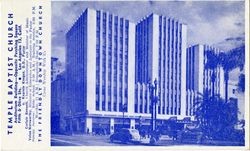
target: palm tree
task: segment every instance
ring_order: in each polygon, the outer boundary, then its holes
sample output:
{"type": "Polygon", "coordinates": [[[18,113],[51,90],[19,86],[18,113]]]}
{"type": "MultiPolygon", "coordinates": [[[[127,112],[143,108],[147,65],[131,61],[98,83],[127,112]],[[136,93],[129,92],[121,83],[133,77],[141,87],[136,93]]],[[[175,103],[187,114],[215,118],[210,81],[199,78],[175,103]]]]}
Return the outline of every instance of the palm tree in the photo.
{"type": "Polygon", "coordinates": [[[242,70],[243,70],[245,62],[245,47],[243,44],[243,46],[233,49],[228,52],[222,52],[218,54],[211,50],[207,50],[206,52],[207,60],[205,67],[205,69],[210,69],[213,71],[211,79],[212,83],[212,95],[214,98],[214,84],[216,79],[215,70],[216,68],[220,66],[223,68],[224,72],[225,91],[225,100],[227,103],[228,99],[228,87],[229,75],[230,71],[234,70],[234,69],[239,67],[241,71],[242,70]]]}
{"type": "Polygon", "coordinates": [[[243,46],[232,50],[228,52],[222,52],[218,54],[211,50],[206,50],[207,63],[206,61],[205,69],[209,69],[212,70],[212,75],[211,79],[212,83],[212,96],[210,95],[211,91],[206,89],[203,94],[199,94],[195,101],[195,106],[196,110],[195,115],[198,121],[200,129],[202,130],[205,136],[215,139],[228,139],[233,136],[234,126],[237,122],[237,118],[234,118],[235,113],[231,103],[228,100],[228,89],[229,73],[234,69],[239,67],[243,71],[245,60],[245,47],[243,46]],[[223,68],[224,72],[225,92],[225,101],[217,94],[215,94],[214,85],[216,78],[215,70],[219,66],[223,68]]]}
{"type": "Polygon", "coordinates": [[[205,65],[205,69],[209,69],[212,70],[212,74],[211,78],[212,84],[212,97],[214,97],[215,93],[215,87],[214,89],[215,85],[216,76],[215,71],[216,69],[219,65],[220,64],[218,56],[213,50],[208,50],[205,52],[206,54],[207,61],[205,65]]]}
{"type": "Polygon", "coordinates": [[[237,119],[232,115],[234,114],[233,109],[230,103],[229,103],[224,100],[217,94],[213,96],[209,95],[211,94],[209,90],[205,90],[203,94],[199,94],[199,95],[196,99],[196,105],[195,103],[196,111],[195,116],[198,121],[199,125],[199,127],[202,131],[204,135],[210,138],[215,139],[227,139],[232,133],[234,126],[237,122],[237,119]]]}
{"type": "Polygon", "coordinates": [[[234,69],[239,67],[241,71],[242,70],[243,70],[245,62],[245,46],[242,46],[237,48],[230,50],[232,51],[226,52],[228,53],[222,52],[219,55],[220,62],[219,60],[220,65],[223,67],[224,72],[225,90],[225,100],[227,103],[228,99],[228,89],[229,73],[234,69]]]}

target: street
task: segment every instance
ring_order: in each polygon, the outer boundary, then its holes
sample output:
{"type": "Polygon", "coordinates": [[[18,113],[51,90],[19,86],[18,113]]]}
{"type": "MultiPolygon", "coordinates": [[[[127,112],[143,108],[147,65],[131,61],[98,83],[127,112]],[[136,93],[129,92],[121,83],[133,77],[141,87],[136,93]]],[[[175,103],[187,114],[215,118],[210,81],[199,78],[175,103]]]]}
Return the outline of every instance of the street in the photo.
{"type": "MultiPolygon", "coordinates": [[[[130,143],[125,144],[118,142],[111,143],[109,140],[109,136],[103,136],[95,135],[97,136],[89,135],[72,135],[74,136],[66,135],[52,135],[51,138],[51,145],[54,146],[134,146],[134,145],[138,146],[140,145],[147,146],[149,142],[149,139],[144,139],[140,144],[136,144],[130,143]]],[[[164,139],[166,140],[161,140],[158,145],[165,146],[170,145],[174,145],[178,144],[169,139],[164,139]]]]}
{"type": "Polygon", "coordinates": [[[110,146],[113,144],[109,143],[109,141],[108,136],[101,136],[83,135],[72,135],[74,136],[68,135],[52,135],[51,140],[51,145],[54,146],[94,146],[92,145],[99,146],[110,146]]]}
{"type": "MultiPolygon", "coordinates": [[[[55,134],[51,135],[51,146],[149,146],[149,139],[143,139],[140,143],[136,144],[132,143],[128,143],[126,144],[118,142],[111,143],[109,140],[109,136],[107,134],[106,136],[102,135],[103,136],[97,135],[53,135],[55,134]]],[[[198,144],[194,142],[183,142],[181,143],[175,140],[176,141],[174,141],[170,138],[166,136],[161,136],[160,140],[154,145],[157,146],[179,146],[183,145],[200,146],[241,146],[245,144],[243,144],[238,142],[218,141],[206,141],[201,144],[198,144]]]]}
{"type": "Polygon", "coordinates": [[[133,144],[129,144],[115,143],[111,143],[109,140],[109,136],[103,136],[95,135],[97,136],[89,135],[75,135],[71,136],[67,135],[52,135],[51,141],[51,145],[54,146],[122,146],[135,145],[133,144]]]}

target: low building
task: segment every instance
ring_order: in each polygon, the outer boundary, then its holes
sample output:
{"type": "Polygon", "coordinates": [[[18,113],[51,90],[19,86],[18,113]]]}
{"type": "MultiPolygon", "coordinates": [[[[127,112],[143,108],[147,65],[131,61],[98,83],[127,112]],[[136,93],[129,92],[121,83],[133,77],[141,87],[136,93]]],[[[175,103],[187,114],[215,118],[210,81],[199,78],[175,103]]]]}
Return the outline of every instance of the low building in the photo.
{"type": "MultiPolygon", "coordinates": [[[[245,120],[245,102],[244,93],[238,91],[238,82],[234,81],[229,81],[228,84],[228,93],[229,103],[233,104],[232,105],[232,111],[236,114],[234,114],[236,119],[237,119],[238,122],[243,121],[241,120],[245,120]]],[[[242,124],[240,123],[238,123],[236,126],[237,129],[241,129],[242,124]]]]}
{"type": "Polygon", "coordinates": [[[64,117],[66,109],[65,102],[65,91],[65,72],[61,72],[63,73],[58,74],[54,81],[51,82],[51,120],[51,133],[54,134],[59,133],[63,133],[65,132],[64,128],[65,126],[65,122],[64,117]]]}
{"type": "MultiPolygon", "coordinates": [[[[207,63],[209,59],[214,59],[212,58],[208,58],[208,51],[210,51],[215,54],[219,54],[220,50],[215,48],[211,46],[198,44],[198,45],[191,46],[187,48],[186,57],[187,55],[186,70],[187,68],[186,77],[188,79],[186,83],[186,93],[187,97],[186,101],[187,101],[186,106],[187,110],[186,114],[189,115],[194,115],[195,113],[195,107],[196,99],[206,91],[209,91],[212,97],[212,92],[213,90],[215,95],[219,94],[222,98],[224,95],[224,73],[223,69],[219,65],[214,68],[213,67],[208,65],[207,63]]],[[[216,64],[216,62],[213,63],[216,64]]]]}

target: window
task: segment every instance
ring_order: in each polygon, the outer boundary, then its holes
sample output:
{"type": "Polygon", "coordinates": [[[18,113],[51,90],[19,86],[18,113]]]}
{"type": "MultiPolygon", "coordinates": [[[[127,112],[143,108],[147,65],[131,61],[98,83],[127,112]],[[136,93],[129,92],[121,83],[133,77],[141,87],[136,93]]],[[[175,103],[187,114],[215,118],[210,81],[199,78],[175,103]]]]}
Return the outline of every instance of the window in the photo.
{"type": "Polygon", "coordinates": [[[135,104],[134,108],[135,106],[135,113],[138,113],[138,104],[135,104]]]}
{"type": "Polygon", "coordinates": [[[122,94],[122,89],[120,87],[119,91],[119,95],[121,98],[122,94]]]}
{"type": "Polygon", "coordinates": [[[143,111],[143,107],[144,106],[140,105],[140,113],[144,112],[143,111]]]}
{"type": "Polygon", "coordinates": [[[116,85],[113,89],[114,96],[116,97],[117,95],[117,89],[116,85]]]}
{"type": "MultiPolygon", "coordinates": [[[[117,79],[117,74],[114,74],[114,80],[116,83],[117,79]]],[[[116,67],[115,66],[115,68],[116,68],[116,67]]]]}
{"type": "Polygon", "coordinates": [[[102,86],[102,94],[105,95],[105,86],[102,86]]]}
{"type": "Polygon", "coordinates": [[[104,11],[103,15],[103,19],[106,20],[106,13],[104,11]]]}
{"type": "Polygon", "coordinates": [[[111,28],[112,22],[112,14],[109,14],[109,24],[111,28]]]}
{"type": "Polygon", "coordinates": [[[145,104],[144,107],[144,113],[147,113],[147,104],[145,104]]]}
{"type": "Polygon", "coordinates": [[[123,106],[121,101],[119,104],[119,111],[122,112],[123,111],[122,108],[123,106]]]}
{"type": "Polygon", "coordinates": [[[129,90],[125,89],[125,98],[129,97],[128,96],[128,91],[129,90]]]}
{"type": "Polygon", "coordinates": [[[102,101],[102,110],[105,111],[105,101],[102,101]]]}
{"type": "Polygon", "coordinates": [[[109,100],[108,105],[108,111],[111,111],[111,102],[109,100]]]}
{"type": "Polygon", "coordinates": [[[99,98],[96,97],[96,110],[100,110],[99,105],[99,98]]]}
{"type": "Polygon", "coordinates": [[[117,111],[117,103],[115,101],[114,104],[113,110],[116,111],[117,111]]]}
{"type": "Polygon", "coordinates": [[[100,11],[97,11],[97,18],[100,19],[100,11]]]}
{"type": "Polygon", "coordinates": [[[96,85],[96,94],[99,94],[99,85],[96,85]]]}

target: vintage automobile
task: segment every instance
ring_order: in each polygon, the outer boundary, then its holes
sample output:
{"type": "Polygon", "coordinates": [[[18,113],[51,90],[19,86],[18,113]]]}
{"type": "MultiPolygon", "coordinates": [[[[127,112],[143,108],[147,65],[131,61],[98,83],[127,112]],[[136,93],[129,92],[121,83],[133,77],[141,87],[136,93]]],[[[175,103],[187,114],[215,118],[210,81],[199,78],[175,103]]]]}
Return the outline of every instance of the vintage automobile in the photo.
{"type": "Polygon", "coordinates": [[[135,143],[139,143],[140,141],[140,135],[138,130],[134,129],[128,129],[122,128],[124,129],[121,129],[116,132],[110,136],[110,142],[113,142],[118,141],[122,143],[128,143],[130,142],[135,143]]]}
{"type": "Polygon", "coordinates": [[[204,137],[203,134],[200,129],[196,129],[198,128],[194,129],[194,128],[190,129],[186,128],[187,129],[178,132],[177,135],[177,141],[181,143],[192,143],[201,144],[204,138],[202,137],[204,137]]]}

